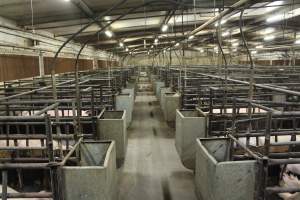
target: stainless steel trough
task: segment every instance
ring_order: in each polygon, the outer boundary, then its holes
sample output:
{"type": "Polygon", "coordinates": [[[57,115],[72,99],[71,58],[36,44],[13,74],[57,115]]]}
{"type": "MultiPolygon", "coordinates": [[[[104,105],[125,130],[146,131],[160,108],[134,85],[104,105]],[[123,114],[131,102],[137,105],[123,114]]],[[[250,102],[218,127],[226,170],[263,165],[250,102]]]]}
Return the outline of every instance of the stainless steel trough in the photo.
{"type": "Polygon", "coordinates": [[[81,144],[80,149],[81,159],[80,166],[65,166],[61,167],[61,171],[62,187],[63,195],[65,200],[117,200],[117,178],[116,159],[116,155],[115,142],[111,141],[98,141],[96,142],[85,142],[81,144]]]}
{"type": "Polygon", "coordinates": [[[120,167],[123,163],[125,158],[128,138],[127,138],[126,117],[126,110],[122,111],[105,111],[98,116],[97,125],[97,133],[99,138],[103,140],[114,140],[116,144],[116,149],[117,167],[120,167]]]}
{"type": "Polygon", "coordinates": [[[176,148],[181,160],[182,164],[187,168],[193,170],[195,169],[196,145],[196,138],[205,138],[207,129],[207,117],[204,113],[199,110],[182,110],[176,109],[176,125],[175,144],[176,148]]]}
{"type": "Polygon", "coordinates": [[[235,161],[229,161],[230,147],[230,140],[226,138],[215,138],[213,139],[197,139],[196,150],[196,164],[195,175],[196,191],[197,195],[200,200],[253,200],[254,198],[257,164],[255,160],[235,161]]]}

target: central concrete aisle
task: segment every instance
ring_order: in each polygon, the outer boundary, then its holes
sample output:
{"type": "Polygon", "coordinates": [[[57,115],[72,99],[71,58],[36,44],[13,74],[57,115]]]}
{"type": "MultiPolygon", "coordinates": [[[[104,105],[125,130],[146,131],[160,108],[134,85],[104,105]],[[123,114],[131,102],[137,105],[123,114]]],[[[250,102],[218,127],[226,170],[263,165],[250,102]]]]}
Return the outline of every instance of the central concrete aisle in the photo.
{"type": "Polygon", "coordinates": [[[133,114],[133,121],[128,131],[129,139],[126,159],[124,165],[119,171],[119,200],[196,200],[193,172],[185,169],[182,165],[177,154],[174,143],[174,138],[175,130],[168,127],[164,120],[158,103],[153,95],[151,96],[143,95],[145,96],[137,96],[133,114]]]}

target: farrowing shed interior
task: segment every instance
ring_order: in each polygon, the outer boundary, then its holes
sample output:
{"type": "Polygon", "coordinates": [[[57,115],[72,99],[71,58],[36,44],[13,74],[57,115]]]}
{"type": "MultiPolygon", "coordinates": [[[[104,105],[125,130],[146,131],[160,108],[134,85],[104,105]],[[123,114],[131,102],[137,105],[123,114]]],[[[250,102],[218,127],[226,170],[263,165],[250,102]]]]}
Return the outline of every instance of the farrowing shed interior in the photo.
{"type": "Polygon", "coordinates": [[[0,145],[1,199],[98,200],[245,200],[300,200],[300,5],[300,0],[111,0],[0,0],[0,145]]]}

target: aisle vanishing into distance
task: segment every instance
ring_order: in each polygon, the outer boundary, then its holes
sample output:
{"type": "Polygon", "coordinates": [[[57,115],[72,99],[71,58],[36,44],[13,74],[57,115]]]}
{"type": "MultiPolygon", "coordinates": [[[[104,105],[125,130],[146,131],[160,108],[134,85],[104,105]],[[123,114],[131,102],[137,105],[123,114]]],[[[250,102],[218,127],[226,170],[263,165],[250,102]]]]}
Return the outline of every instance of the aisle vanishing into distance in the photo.
{"type": "Polygon", "coordinates": [[[133,115],[133,121],[128,132],[129,137],[127,153],[126,159],[124,165],[119,171],[120,175],[119,181],[120,183],[119,200],[196,200],[194,184],[193,172],[185,169],[182,165],[176,152],[174,141],[175,130],[167,126],[166,122],[164,121],[163,116],[156,98],[153,93],[146,91],[147,84],[151,84],[144,78],[140,78],[139,86],[146,89],[137,93],[133,115]]]}

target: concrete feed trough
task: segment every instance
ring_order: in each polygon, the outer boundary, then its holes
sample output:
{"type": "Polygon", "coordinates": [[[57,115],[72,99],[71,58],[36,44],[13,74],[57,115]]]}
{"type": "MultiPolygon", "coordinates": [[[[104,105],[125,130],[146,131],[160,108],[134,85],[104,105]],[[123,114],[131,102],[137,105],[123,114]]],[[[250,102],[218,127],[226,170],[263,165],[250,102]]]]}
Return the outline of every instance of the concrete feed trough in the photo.
{"type": "Polygon", "coordinates": [[[165,86],[164,82],[160,81],[157,81],[153,84],[155,85],[154,89],[155,87],[155,94],[158,100],[160,100],[160,96],[161,88],[165,86]]]}
{"type": "Polygon", "coordinates": [[[106,111],[99,116],[98,115],[97,126],[97,131],[98,137],[102,140],[114,140],[116,144],[116,150],[117,166],[120,167],[123,163],[125,158],[128,138],[127,139],[126,118],[126,111],[106,111]]]}
{"type": "Polygon", "coordinates": [[[161,87],[160,92],[160,99],[157,99],[160,101],[160,105],[164,115],[165,115],[165,109],[164,111],[165,107],[165,97],[166,93],[167,93],[171,92],[171,88],[165,87],[161,87]]]}
{"type": "Polygon", "coordinates": [[[117,200],[117,179],[116,158],[116,154],[115,143],[112,141],[103,141],[101,142],[86,142],[80,145],[81,161],[80,166],[65,166],[61,168],[62,186],[63,195],[65,200],[117,200]]]}
{"type": "Polygon", "coordinates": [[[204,200],[253,200],[254,198],[256,174],[257,163],[255,160],[235,161],[229,161],[230,147],[230,140],[226,138],[217,138],[215,139],[197,139],[195,179],[196,187],[196,192],[199,199],[204,200]]]}
{"type": "Polygon", "coordinates": [[[130,93],[123,93],[119,95],[116,96],[116,110],[126,110],[126,127],[130,127],[129,126],[132,120],[132,115],[134,103],[134,96],[133,91],[130,93]]]}
{"type": "Polygon", "coordinates": [[[129,93],[133,98],[134,100],[135,96],[135,89],[136,91],[135,86],[137,85],[134,84],[130,86],[126,86],[128,87],[124,89],[122,89],[122,93],[125,94],[129,93]]]}
{"type": "Polygon", "coordinates": [[[180,108],[180,100],[181,96],[177,93],[171,92],[167,92],[163,95],[165,96],[161,99],[163,99],[163,103],[162,108],[164,115],[166,121],[169,122],[175,122],[176,118],[176,109],[180,108]]]}
{"type": "Polygon", "coordinates": [[[181,160],[182,164],[187,168],[193,170],[195,169],[196,145],[196,138],[205,138],[207,129],[207,119],[206,115],[198,110],[180,110],[176,109],[176,125],[175,144],[176,148],[181,160]]]}

